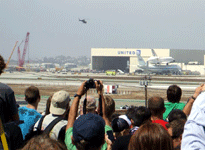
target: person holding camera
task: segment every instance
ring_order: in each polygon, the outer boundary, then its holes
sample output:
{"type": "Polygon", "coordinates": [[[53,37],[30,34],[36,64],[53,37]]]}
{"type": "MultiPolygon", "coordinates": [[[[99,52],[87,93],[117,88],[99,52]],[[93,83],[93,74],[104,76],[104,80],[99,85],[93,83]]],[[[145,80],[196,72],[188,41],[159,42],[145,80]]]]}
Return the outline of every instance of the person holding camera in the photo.
{"type": "MultiPolygon", "coordinates": [[[[103,94],[103,86],[102,81],[96,81],[89,79],[91,80],[86,81],[82,83],[74,97],[74,99],[70,109],[67,126],[66,128],[65,139],[65,143],[67,147],[67,149],[72,150],[90,150],[111,149],[112,142],[108,139],[108,135],[104,134],[109,130],[112,130],[110,122],[108,118],[105,114],[105,100],[103,94]],[[97,91],[99,96],[98,114],[91,113],[87,113],[85,112],[76,120],[79,103],[82,96],[86,93],[89,88],[96,88],[97,91]]],[[[84,101],[84,105],[86,106],[86,98],[84,101]]]]}

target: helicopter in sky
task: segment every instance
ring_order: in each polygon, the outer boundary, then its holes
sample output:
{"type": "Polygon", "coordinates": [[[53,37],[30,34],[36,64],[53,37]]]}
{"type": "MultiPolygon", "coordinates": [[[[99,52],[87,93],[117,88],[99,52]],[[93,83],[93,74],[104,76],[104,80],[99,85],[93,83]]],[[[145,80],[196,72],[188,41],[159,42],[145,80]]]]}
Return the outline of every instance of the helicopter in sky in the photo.
{"type": "Polygon", "coordinates": [[[88,22],[84,19],[81,20],[81,19],[78,20],[85,24],[88,22]]]}

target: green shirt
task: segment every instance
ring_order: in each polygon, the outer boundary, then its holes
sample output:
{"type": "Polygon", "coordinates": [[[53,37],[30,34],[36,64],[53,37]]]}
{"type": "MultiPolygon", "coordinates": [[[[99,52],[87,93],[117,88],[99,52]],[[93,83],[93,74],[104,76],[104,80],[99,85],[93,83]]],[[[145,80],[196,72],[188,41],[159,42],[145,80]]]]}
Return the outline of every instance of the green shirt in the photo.
{"type": "MultiPolygon", "coordinates": [[[[76,146],[72,144],[71,136],[73,135],[73,127],[71,127],[66,131],[65,136],[65,143],[67,147],[68,150],[76,150],[76,146]]],[[[110,126],[106,125],[105,126],[105,133],[108,131],[112,130],[112,128],[110,126]]],[[[107,143],[105,142],[101,149],[102,150],[106,150],[107,148],[107,143]]]]}
{"type": "Polygon", "coordinates": [[[176,103],[168,102],[164,104],[166,105],[165,106],[166,110],[163,115],[163,119],[166,120],[169,114],[172,110],[177,109],[183,110],[183,109],[185,105],[184,103],[176,103]]]}

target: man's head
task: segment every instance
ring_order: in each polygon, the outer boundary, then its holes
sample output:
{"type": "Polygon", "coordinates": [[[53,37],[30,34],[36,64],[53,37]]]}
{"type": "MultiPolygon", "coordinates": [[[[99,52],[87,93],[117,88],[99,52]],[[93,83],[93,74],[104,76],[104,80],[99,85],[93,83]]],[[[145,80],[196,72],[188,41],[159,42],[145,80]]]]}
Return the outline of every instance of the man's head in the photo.
{"type": "MultiPolygon", "coordinates": [[[[94,97],[89,95],[87,96],[86,109],[86,113],[95,113],[96,109],[96,101],[94,97]]],[[[79,109],[80,113],[80,115],[83,115],[83,106],[85,98],[85,96],[83,96],[80,101],[79,109]]]]}
{"type": "Polygon", "coordinates": [[[41,150],[45,149],[52,150],[67,150],[67,147],[66,149],[65,145],[58,141],[50,138],[47,134],[40,134],[42,135],[35,136],[26,143],[26,145],[20,150],[41,150]]]}
{"type": "Polygon", "coordinates": [[[75,145],[78,150],[84,150],[95,149],[97,150],[101,148],[105,141],[105,122],[102,117],[96,114],[91,113],[87,113],[89,114],[82,115],[74,122],[73,129],[73,136],[71,137],[74,145],[75,145]]]}
{"type": "Polygon", "coordinates": [[[106,96],[104,97],[105,99],[105,114],[107,117],[107,119],[108,117],[111,122],[111,117],[112,115],[115,111],[115,102],[110,96],[106,96]]]}
{"type": "Polygon", "coordinates": [[[130,120],[133,119],[134,113],[135,113],[135,109],[138,107],[132,105],[127,109],[126,114],[127,116],[130,120]]]}
{"type": "Polygon", "coordinates": [[[173,144],[174,148],[175,148],[181,145],[182,135],[184,128],[185,122],[187,122],[183,119],[177,119],[179,120],[175,120],[165,126],[168,128],[168,132],[172,138],[173,142],[173,144]]]}
{"type": "Polygon", "coordinates": [[[51,99],[50,109],[50,113],[57,115],[64,115],[64,113],[68,110],[69,106],[70,99],[69,94],[68,92],[62,90],[60,91],[59,91],[53,94],[52,98],[51,99]]]}
{"type": "Polygon", "coordinates": [[[164,103],[164,99],[160,97],[151,97],[148,101],[148,108],[150,109],[152,117],[153,116],[162,116],[165,111],[164,103]]]}
{"type": "Polygon", "coordinates": [[[125,129],[129,129],[130,125],[131,125],[131,121],[129,119],[126,115],[121,115],[116,118],[112,120],[111,125],[114,132],[120,132],[124,130],[125,129]]]}
{"type": "Polygon", "coordinates": [[[6,65],[2,56],[0,54],[0,75],[1,75],[6,66],[6,65]]]}
{"type": "Polygon", "coordinates": [[[168,87],[170,88],[167,89],[167,97],[168,101],[174,103],[178,103],[180,101],[182,93],[182,91],[180,87],[176,85],[172,85],[168,87]]]}
{"type": "Polygon", "coordinates": [[[187,120],[187,116],[186,115],[182,110],[178,109],[175,109],[171,111],[168,117],[168,121],[171,122],[178,119],[184,119],[186,121],[187,120]]]}
{"type": "Polygon", "coordinates": [[[34,86],[32,86],[28,87],[25,91],[25,100],[30,104],[34,104],[39,102],[40,100],[40,93],[38,88],[34,86]]]}
{"type": "Polygon", "coordinates": [[[151,121],[151,113],[149,109],[143,106],[138,106],[140,107],[136,107],[132,118],[131,120],[134,126],[138,126],[139,127],[144,123],[149,120],[151,121]]]}

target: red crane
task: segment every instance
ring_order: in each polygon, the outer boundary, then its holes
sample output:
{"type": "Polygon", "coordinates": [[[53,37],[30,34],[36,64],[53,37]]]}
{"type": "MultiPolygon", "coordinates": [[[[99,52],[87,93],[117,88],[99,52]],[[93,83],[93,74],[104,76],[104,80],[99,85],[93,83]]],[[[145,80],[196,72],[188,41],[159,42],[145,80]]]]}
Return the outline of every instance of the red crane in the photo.
{"type": "Polygon", "coordinates": [[[22,57],[21,59],[20,50],[20,44],[18,47],[18,65],[19,67],[23,67],[25,60],[26,51],[28,46],[29,38],[29,34],[31,33],[27,32],[26,36],[25,43],[23,51],[22,57]]]}

